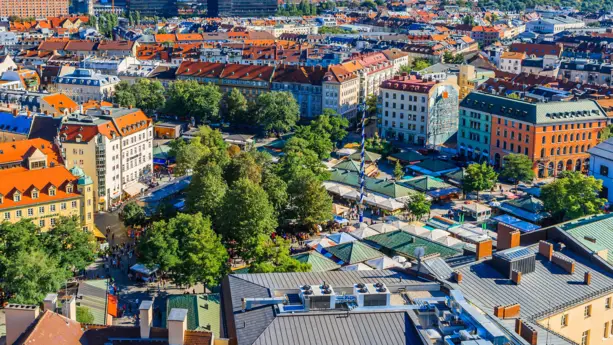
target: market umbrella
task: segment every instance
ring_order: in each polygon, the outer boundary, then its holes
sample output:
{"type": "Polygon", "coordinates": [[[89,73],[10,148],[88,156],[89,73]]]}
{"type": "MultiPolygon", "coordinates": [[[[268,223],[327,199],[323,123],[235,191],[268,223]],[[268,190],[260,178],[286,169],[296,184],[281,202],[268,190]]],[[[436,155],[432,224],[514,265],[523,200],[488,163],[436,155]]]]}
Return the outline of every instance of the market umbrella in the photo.
{"type": "Polygon", "coordinates": [[[345,206],[335,203],[333,205],[333,213],[336,215],[342,215],[349,211],[349,208],[345,206]]]}
{"type": "Polygon", "coordinates": [[[443,237],[436,240],[435,242],[436,242],[440,243],[449,247],[461,244],[463,244],[463,242],[462,241],[452,237],[448,236],[447,237],[443,237]]]}
{"type": "Polygon", "coordinates": [[[391,224],[385,223],[378,223],[376,224],[372,224],[368,227],[380,233],[385,233],[397,230],[399,228],[391,224]]]}
{"type": "Polygon", "coordinates": [[[341,244],[358,240],[354,237],[345,232],[340,232],[338,233],[332,234],[327,236],[327,239],[331,240],[337,244],[341,244]]]}
{"type": "Polygon", "coordinates": [[[426,237],[431,233],[428,229],[418,226],[414,225],[408,225],[402,228],[401,229],[401,230],[413,235],[419,236],[426,237]]]}
{"type": "Polygon", "coordinates": [[[398,262],[386,256],[385,255],[384,257],[373,259],[366,261],[366,264],[371,267],[379,270],[386,269],[394,267],[399,267],[400,265],[398,262]]]}
{"type": "Polygon", "coordinates": [[[372,236],[380,234],[380,233],[375,230],[371,228],[367,227],[368,228],[361,228],[350,233],[349,234],[358,239],[363,239],[372,236]]]}

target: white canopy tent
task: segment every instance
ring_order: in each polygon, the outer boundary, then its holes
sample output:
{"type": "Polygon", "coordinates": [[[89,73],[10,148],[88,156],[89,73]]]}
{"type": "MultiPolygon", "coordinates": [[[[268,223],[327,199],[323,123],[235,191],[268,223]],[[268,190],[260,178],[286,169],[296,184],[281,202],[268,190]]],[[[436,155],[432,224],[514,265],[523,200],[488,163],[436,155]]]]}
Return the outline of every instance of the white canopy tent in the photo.
{"type": "Polygon", "coordinates": [[[375,224],[370,224],[369,228],[378,232],[379,233],[385,233],[398,230],[399,228],[391,224],[385,223],[379,223],[375,224]]]}
{"type": "Polygon", "coordinates": [[[374,269],[380,270],[395,267],[400,267],[401,265],[396,261],[386,256],[384,256],[380,258],[373,259],[366,261],[366,264],[374,269]]]}
{"type": "Polygon", "coordinates": [[[427,237],[430,235],[430,231],[427,229],[423,227],[410,224],[402,228],[401,229],[401,230],[413,235],[423,237],[427,237]]]}
{"type": "Polygon", "coordinates": [[[361,240],[362,239],[372,236],[380,234],[380,233],[373,229],[369,227],[364,227],[366,228],[361,228],[349,233],[351,235],[356,238],[361,240]]]}

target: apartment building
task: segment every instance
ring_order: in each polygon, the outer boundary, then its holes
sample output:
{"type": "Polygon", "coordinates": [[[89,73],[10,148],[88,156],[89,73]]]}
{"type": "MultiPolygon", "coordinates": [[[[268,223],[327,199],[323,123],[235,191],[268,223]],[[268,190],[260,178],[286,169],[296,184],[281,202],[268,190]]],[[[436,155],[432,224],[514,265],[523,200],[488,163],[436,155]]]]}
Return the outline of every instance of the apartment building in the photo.
{"type": "Polygon", "coordinates": [[[538,177],[554,176],[566,170],[587,172],[589,167],[589,149],[598,144],[600,132],[607,124],[606,114],[594,100],[581,100],[570,102],[531,103],[526,101],[477,92],[473,92],[462,101],[460,117],[464,121],[460,121],[458,142],[461,152],[470,153],[469,149],[480,148],[481,153],[486,149],[485,138],[489,129],[489,160],[497,167],[504,165],[504,156],[513,153],[526,154],[534,163],[533,168],[538,177]]]}
{"type": "Polygon", "coordinates": [[[70,73],[56,78],[54,84],[49,88],[53,91],[62,93],[79,103],[85,102],[90,100],[101,101],[106,101],[111,100],[114,94],[115,87],[119,84],[120,80],[117,76],[106,75],[98,73],[92,70],[79,68],[70,73]]]}
{"type": "MultiPolygon", "coordinates": [[[[351,60],[340,65],[351,73],[354,73],[358,75],[360,79],[360,91],[359,96],[360,102],[365,102],[366,98],[371,94],[378,95],[380,86],[382,82],[391,78],[397,70],[393,62],[388,59],[384,53],[372,53],[359,56],[356,56],[351,60]]],[[[404,55],[408,59],[408,55],[404,55]]]]}
{"type": "Polygon", "coordinates": [[[533,21],[529,21],[526,25],[526,31],[539,33],[546,34],[556,34],[560,32],[564,31],[568,29],[572,29],[583,28],[586,24],[581,20],[566,16],[556,16],[549,18],[542,18],[533,21]]]}
{"type": "Polygon", "coordinates": [[[458,130],[458,103],[459,89],[454,83],[429,81],[420,79],[413,75],[402,74],[382,83],[379,101],[380,132],[382,137],[394,139],[404,142],[426,146],[437,146],[445,144],[458,130]]]}
{"type": "Polygon", "coordinates": [[[360,79],[356,73],[350,71],[341,65],[330,66],[324,77],[322,84],[322,108],[325,109],[327,108],[335,111],[340,115],[347,118],[352,118],[356,116],[358,108],[360,89],[360,79]]]}
{"type": "Polygon", "coordinates": [[[0,17],[6,17],[15,16],[23,18],[33,17],[36,18],[42,18],[64,16],[69,14],[69,0],[3,0],[0,4],[0,17]]]}
{"type": "Polygon", "coordinates": [[[502,71],[517,74],[521,73],[522,69],[522,61],[526,58],[526,54],[522,52],[505,52],[501,55],[500,60],[499,69],[502,71]]]}
{"type": "Polygon", "coordinates": [[[570,80],[568,81],[583,83],[613,86],[613,64],[607,63],[594,63],[587,60],[581,60],[566,61],[562,62],[559,69],[558,76],[570,80]]]}
{"type": "Polygon", "coordinates": [[[322,114],[322,84],[326,71],[321,67],[306,67],[278,66],[272,80],[272,91],[287,91],[291,93],[298,104],[300,108],[300,116],[306,118],[312,118],[322,114]]]}
{"type": "Polygon", "coordinates": [[[63,165],[62,157],[53,143],[42,139],[32,139],[0,144],[0,216],[3,221],[14,223],[24,219],[30,219],[45,232],[54,226],[59,217],[66,216],[75,216],[79,218],[85,231],[93,231],[93,216],[94,208],[92,179],[77,168],[69,170],[63,165]]]}
{"type": "Polygon", "coordinates": [[[96,202],[96,210],[105,210],[125,197],[136,195],[146,188],[145,183],[152,169],[152,153],[153,131],[152,121],[141,111],[137,109],[106,107],[96,107],[87,110],[85,114],[79,114],[69,117],[60,130],[59,140],[62,153],[67,167],[71,168],[76,166],[82,169],[93,178],[94,193],[96,202]]]}

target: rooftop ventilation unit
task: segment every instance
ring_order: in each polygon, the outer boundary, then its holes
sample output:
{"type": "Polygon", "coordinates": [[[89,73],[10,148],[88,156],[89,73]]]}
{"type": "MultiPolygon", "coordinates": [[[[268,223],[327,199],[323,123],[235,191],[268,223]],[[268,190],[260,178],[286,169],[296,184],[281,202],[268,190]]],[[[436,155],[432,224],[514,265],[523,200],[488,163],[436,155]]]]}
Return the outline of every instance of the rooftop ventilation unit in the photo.
{"type": "Polygon", "coordinates": [[[520,272],[524,275],[535,271],[536,261],[536,256],[534,251],[525,247],[516,247],[500,251],[493,254],[492,265],[502,274],[510,279],[514,270],[520,272]]]}
{"type": "Polygon", "coordinates": [[[371,284],[366,284],[360,283],[354,285],[354,294],[358,307],[384,307],[390,305],[390,299],[391,295],[385,284],[381,283],[371,284]]]}

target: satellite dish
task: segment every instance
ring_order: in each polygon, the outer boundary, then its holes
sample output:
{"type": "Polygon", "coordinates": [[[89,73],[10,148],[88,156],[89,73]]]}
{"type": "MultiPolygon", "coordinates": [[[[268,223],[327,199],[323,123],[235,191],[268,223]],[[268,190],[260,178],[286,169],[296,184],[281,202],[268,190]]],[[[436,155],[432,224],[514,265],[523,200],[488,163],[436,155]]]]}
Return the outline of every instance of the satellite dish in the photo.
{"type": "Polygon", "coordinates": [[[425,255],[425,251],[424,247],[416,247],[414,251],[414,257],[417,257],[415,258],[420,259],[425,255]]]}

